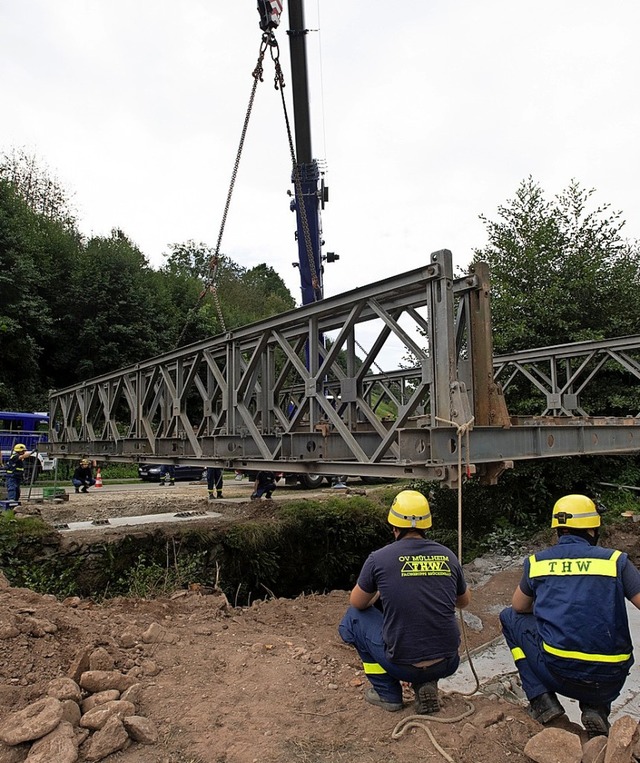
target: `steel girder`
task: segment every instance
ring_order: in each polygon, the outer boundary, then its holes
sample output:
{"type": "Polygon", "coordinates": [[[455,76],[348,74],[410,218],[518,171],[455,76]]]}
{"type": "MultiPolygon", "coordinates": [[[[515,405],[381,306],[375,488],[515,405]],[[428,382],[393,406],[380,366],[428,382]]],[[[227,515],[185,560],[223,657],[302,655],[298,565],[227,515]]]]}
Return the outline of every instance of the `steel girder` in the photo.
{"type": "MultiPolygon", "coordinates": [[[[629,386],[636,386],[640,380],[640,336],[627,336],[613,339],[586,341],[540,348],[494,357],[494,377],[505,393],[522,378],[526,379],[538,393],[542,403],[539,415],[564,416],[588,416],[581,404],[581,395],[601,379],[604,371],[612,369],[628,374],[629,386]]],[[[630,415],[637,416],[639,411],[629,411],[630,415]]]]}
{"type": "Polygon", "coordinates": [[[199,463],[239,469],[271,468],[282,472],[396,477],[411,476],[457,484],[461,468],[493,482],[512,460],[593,452],[626,452],[637,449],[637,442],[600,428],[595,440],[580,433],[585,424],[575,425],[572,437],[567,426],[551,448],[538,425],[532,433],[510,432],[511,423],[499,386],[494,382],[489,301],[489,276],[487,266],[478,262],[467,276],[454,278],[450,251],[435,252],[424,267],[205,340],[50,394],[51,453],[63,457],[90,456],[100,460],[199,463]],[[378,359],[390,338],[400,342],[407,350],[410,368],[379,373],[378,359]]]}

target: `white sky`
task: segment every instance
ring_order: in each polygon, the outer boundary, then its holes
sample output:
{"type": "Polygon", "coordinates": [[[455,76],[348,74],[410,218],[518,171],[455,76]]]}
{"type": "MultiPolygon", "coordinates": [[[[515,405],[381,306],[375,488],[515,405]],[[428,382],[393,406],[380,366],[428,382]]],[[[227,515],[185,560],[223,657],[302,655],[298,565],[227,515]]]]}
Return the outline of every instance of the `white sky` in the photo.
{"type": "MultiPolygon", "coordinates": [[[[512,198],[519,183],[531,173],[551,198],[575,178],[627,217],[627,237],[640,239],[640,99],[639,0],[403,0],[306,0],[308,36],[314,157],[326,161],[330,199],[323,216],[325,251],[336,251],[342,259],[325,270],[325,293],[329,296],[424,264],[433,250],[451,248],[456,265],[465,266],[487,239],[479,214],[497,218],[497,206],[512,198]]],[[[0,125],[0,152],[20,147],[37,156],[72,194],[83,234],[107,235],[112,227],[122,228],[156,267],[170,243],[194,239],[215,246],[261,38],[254,0],[0,0],[0,63],[3,115],[0,125]]],[[[258,92],[221,250],[244,267],[266,262],[274,267],[299,299],[293,214],[289,211],[290,163],[279,94],[273,89],[271,62],[258,92]]],[[[290,86],[286,12],[278,33],[283,67],[290,86]]],[[[292,118],[291,86],[286,91],[292,118]]]]}

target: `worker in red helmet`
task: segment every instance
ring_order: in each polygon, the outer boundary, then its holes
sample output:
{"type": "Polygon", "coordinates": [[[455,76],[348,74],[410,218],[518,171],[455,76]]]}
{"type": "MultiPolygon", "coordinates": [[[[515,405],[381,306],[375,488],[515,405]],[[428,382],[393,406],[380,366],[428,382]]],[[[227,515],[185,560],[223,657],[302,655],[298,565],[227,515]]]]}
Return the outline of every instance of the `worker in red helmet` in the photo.
{"type": "Polygon", "coordinates": [[[363,695],[366,701],[387,711],[401,710],[403,706],[401,681],[411,683],[415,694],[415,711],[420,714],[431,714],[439,711],[438,679],[454,674],[459,664],[460,635],[455,610],[467,606],[470,597],[459,560],[450,549],[426,537],[426,531],[433,526],[429,504],[424,495],[414,490],[403,490],[396,496],[387,517],[396,541],[368,555],[350,597],[350,605],[339,627],[339,633],[344,641],[355,646],[362,660],[365,674],[372,685],[363,695]],[[372,604],[381,603],[382,611],[372,604]]]}

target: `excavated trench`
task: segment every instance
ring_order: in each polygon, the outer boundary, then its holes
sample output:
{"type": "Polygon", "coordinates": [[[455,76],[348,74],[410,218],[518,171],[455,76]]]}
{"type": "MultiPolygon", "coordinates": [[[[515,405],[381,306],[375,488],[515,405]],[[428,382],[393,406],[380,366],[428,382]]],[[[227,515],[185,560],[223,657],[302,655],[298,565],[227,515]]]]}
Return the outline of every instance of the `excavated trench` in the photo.
{"type": "Polygon", "coordinates": [[[352,586],[365,556],[373,549],[389,541],[382,501],[367,496],[336,494],[261,502],[234,498],[218,501],[206,501],[206,492],[199,485],[197,490],[178,488],[114,495],[66,496],[55,500],[24,503],[19,512],[28,522],[0,522],[0,566],[9,570],[12,585],[29,585],[58,596],[75,595],[97,599],[117,595],[155,595],[184,587],[221,588],[232,603],[242,603],[269,596],[294,597],[302,593],[320,592],[352,586]]]}

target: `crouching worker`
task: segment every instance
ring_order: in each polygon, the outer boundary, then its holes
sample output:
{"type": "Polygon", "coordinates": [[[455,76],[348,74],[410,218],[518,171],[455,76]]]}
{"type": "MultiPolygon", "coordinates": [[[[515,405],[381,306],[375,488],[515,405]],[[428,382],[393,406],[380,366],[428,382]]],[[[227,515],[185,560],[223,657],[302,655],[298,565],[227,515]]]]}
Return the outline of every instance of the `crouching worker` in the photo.
{"type": "Polygon", "coordinates": [[[276,489],[276,481],[275,474],[270,471],[259,471],[256,476],[254,487],[254,491],[251,496],[251,500],[260,499],[264,494],[267,499],[272,499],[272,494],[276,489]]]}
{"type": "Polygon", "coordinates": [[[578,700],[582,713],[581,720],[590,737],[608,734],[611,703],[620,693],[633,662],[632,645],[625,603],[626,598],[640,609],[640,573],[622,552],[597,546],[601,518],[599,510],[590,498],[576,494],[564,496],[554,506],[551,527],[557,529],[558,543],[525,559],[522,578],[513,595],[511,608],[504,609],[500,615],[504,636],[511,651],[530,705],[530,715],[542,724],[548,723],[565,713],[555,692],[578,700]]]}
{"type": "Polygon", "coordinates": [[[440,710],[437,680],[451,675],[458,669],[460,636],[455,609],[465,607],[471,600],[459,561],[451,550],[425,536],[432,523],[429,502],[420,492],[405,489],[395,497],[388,516],[395,541],[369,555],[350,595],[350,605],[339,627],[339,634],[346,643],[354,645],[363,661],[364,671],[372,686],[365,693],[365,700],[390,712],[403,709],[401,681],[411,683],[415,693],[415,712],[429,715],[440,710]]]}
{"type": "Polygon", "coordinates": [[[91,462],[86,458],[81,460],[79,465],[75,469],[72,479],[72,484],[74,485],[76,493],[82,492],[87,494],[89,486],[90,488],[96,484],[96,480],[93,476],[91,462]]]}

